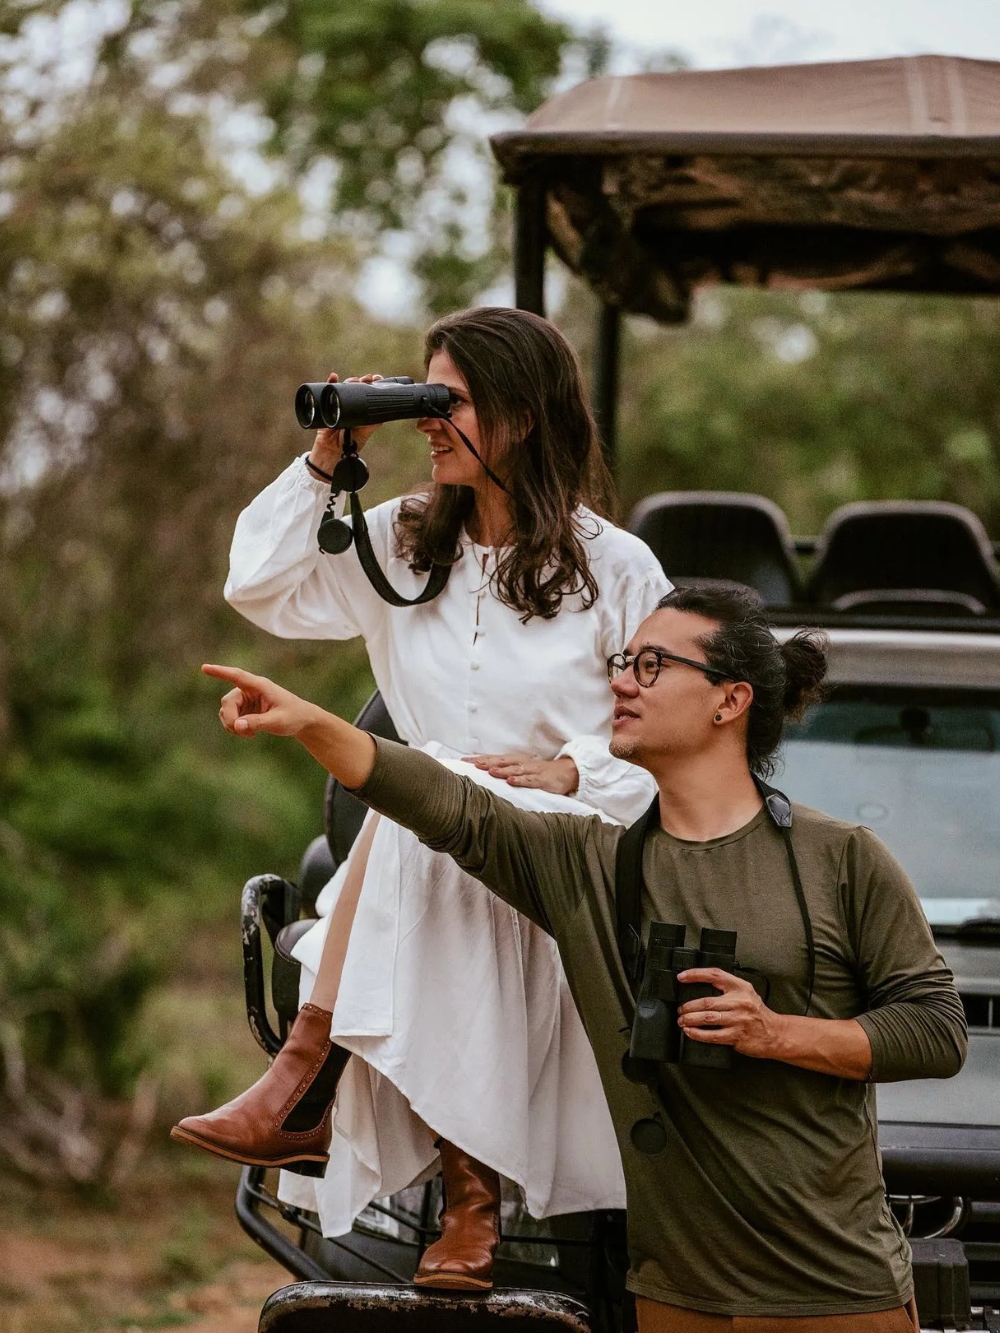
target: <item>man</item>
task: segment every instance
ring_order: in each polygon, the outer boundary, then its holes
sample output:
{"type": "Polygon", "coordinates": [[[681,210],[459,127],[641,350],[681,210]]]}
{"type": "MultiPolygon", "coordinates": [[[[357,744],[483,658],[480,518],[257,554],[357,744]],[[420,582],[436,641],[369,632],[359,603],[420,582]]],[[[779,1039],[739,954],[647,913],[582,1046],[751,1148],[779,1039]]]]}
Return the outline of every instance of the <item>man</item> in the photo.
{"type": "Polygon", "coordinates": [[[735,1053],[731,1070],[662,1063],[648,1082],[632,1082],[622,1070],[636,1005],[616,922],[616,854],[623,831],[594,818],[524,812],[418,752],[379,741],[264,680],[230,668],[203,668],[238,687],[223,700],[222,722],[238,736],[263,731],[295,737],[337,778],[375,809],[405,825],[554,935],[598,1064],[620,1144],[627,1185],[631,1289],[636,1293],[641,1333],[705,1333],[733,1329],[789,1333],[906,1333],[917,1327],[907,1243],[886,1204],[878,1159],[873,1084],[880,1080],[953,1076],[965,1060],[966,1030],[961,1004],[906,875],[872,833],[796,805],[789,849],[756,781],[769,771],[786,716],[813,698],[826,671],[823,645],[807,633],[779,646],[754,599],[739,589],[689,588],[670,593],[608,669],[616,702],[612,750],[651,772],[660,792],[642,855],[641,919],[738,932],[739,962],[770,982],[766,1004],[750,978],[715,968],[681,972],[680,983],[703,983],[704,996],[681,1003],[677,1022],[691,1047],[729,1046],[735,1053]]]}

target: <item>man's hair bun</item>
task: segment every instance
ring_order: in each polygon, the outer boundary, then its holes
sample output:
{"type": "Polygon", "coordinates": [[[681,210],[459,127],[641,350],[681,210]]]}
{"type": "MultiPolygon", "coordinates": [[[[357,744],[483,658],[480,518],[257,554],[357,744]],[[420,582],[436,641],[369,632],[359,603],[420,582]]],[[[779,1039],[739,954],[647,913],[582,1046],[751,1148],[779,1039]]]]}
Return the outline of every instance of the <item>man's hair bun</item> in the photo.
{"type": "Polygon", "coordinates": [[[787,717],[798,719],[809,705],[821,699],[826,692],[829,640],[827,635],[815,630],[800,630],[781,646],[781,654],[785,664],[786,680],[784,695],[784,710],[787,717]]]}
{"type": "Polygon", "coordinates": [[[754,695],[748,714],[746,742],[749,768],[759,777],[766,778],[773,772],[786,718],[799,718],[807,706],[822,697],[827,670],[828,637],[814,629],[801,629],[783,644],[778,641],[767,618],[767,611],[760,594],[742,585],[717,580],[694,583],[672,590],[657,606],[696,614],[717,623],[717,628],[698,638],[707,662],[724,679],[750,682],[754,695]]]}

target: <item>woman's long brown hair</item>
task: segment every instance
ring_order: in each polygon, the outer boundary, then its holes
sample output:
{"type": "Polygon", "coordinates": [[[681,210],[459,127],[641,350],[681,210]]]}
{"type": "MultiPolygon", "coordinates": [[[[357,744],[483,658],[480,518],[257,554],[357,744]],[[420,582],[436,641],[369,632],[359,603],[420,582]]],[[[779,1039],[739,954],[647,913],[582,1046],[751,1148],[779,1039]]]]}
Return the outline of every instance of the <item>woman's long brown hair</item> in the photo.
{"type": "MultiPolygon", "coordinates": [[[[500,551],[493,581],[495,594],[526,621],[533,617],[554,618],[566,596],[582,593],[584,607],[592,605],[599,593],[587,556],[580,504],[604,516],[610,507],[612,485],[583,385],[579,362],[570,344],[550,322],[531,313],[507,308],[483,307],[454,313],[436,322],[427,333],[424,349],[427,363],[435,351],[445,350],[467,383],[477,416],[485,461],[505,481],[513,522],[513,544],[500,551]]],[[[404,498],[395,527],[397,550],[415,572],[427,572],[433,564],[454,563],[460,556],[460,530],[475,508],[472,488],[434,484],[429,490],[404,498]]]]}

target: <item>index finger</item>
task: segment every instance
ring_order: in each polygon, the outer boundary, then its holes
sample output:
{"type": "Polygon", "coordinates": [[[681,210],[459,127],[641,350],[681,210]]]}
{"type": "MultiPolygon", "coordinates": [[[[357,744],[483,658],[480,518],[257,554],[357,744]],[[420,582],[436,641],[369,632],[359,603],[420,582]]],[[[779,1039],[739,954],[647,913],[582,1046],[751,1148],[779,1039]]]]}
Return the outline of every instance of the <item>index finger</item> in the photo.
{"type": "Polygon", "coordinates": [[[203,664],[200,671],[205,675],[225,681],[242,688],[259,688],[263,679],[240,668],[216,664],[203,664]]]}
{"type": "Polygon", "coordinates": [[[694,968],[688,969],[678,974],[678,980],[684,984],[710,984],[722,991],[728,991],[750,985],[749,983],[719,968],[694,968]]]}

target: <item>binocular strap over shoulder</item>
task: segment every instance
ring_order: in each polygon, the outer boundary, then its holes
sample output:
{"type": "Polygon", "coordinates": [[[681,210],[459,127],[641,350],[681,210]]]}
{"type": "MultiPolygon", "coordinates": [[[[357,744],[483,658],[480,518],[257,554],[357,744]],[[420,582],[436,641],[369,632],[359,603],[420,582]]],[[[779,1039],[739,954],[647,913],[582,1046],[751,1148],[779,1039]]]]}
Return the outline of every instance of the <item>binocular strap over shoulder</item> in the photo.
{"type": "MultiPolygon", "coordinates": [[[[634,999],[644,964],[642,925],[643,852],[647,835],[660,823],[658,794],[644,815],[626,830],[619,841],[616,854],[615,889],[617,935],[619,951],[634,999]]],[[[754,781],[763,799],[771,822],[784,844],[794,891],[803,924],[807,954],[807,996],[804,1014],[808,1015],[815,985],[816,955],[813,929],[792,839],[792,806],[787,796],[755,777],[754,781]]]]}

